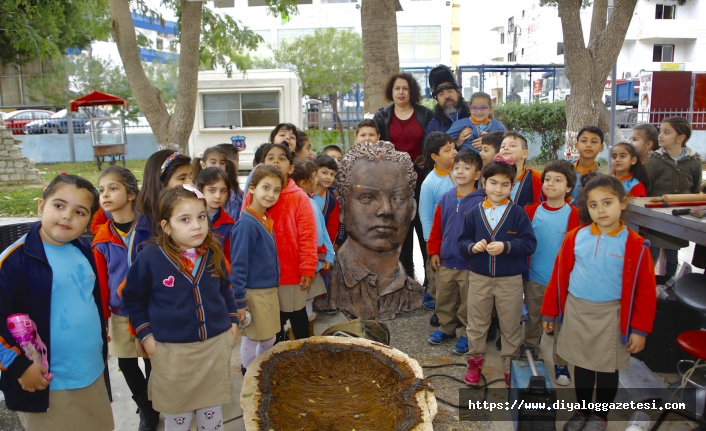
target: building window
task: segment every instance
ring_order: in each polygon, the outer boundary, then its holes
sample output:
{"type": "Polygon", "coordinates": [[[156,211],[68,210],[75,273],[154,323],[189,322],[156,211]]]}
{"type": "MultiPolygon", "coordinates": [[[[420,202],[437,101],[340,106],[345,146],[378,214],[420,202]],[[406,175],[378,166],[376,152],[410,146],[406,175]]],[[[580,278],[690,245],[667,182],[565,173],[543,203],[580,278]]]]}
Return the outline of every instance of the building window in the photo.
{"type": "Polygon", "coordinates": [[[514,52],[510,52],[509,54],[508,52],[507,61],[510,62],[514,62],[516,61],[516,57],[514,52]]]}
{"type": "Polygon", "coordinates": [[[656,4],[655,19],[675,19],[676,5],[672,5],[656,4]]]}
{"type": "Polygon", "coordinates": [[[564,53],[564,43],[562,42],[558,42],[557,45],[557,55],[563,55],[564,53]]]}
{"type": "Polygon", "coordinates": [[[653,52],[653,62],[674,62],[674,45],[654,45],[653,52]]]}
{"type": "Polygon", "coordinates": [[[170,43],[170,48],[172,51],[176,51],[177,47],[177,41],[175,40],[171,40],[170,43]]]}
{"type": "Polygon", "coordinates": [[[505,33],[503,32],[501,33],[500,34],[500,44],[504,44],[505,37],[504,35],[505,33]]]}
{"type": "Polygon", "coordinates": [[[524,48],[522,48],[521,51],[521,55],[524,56],[524,48]]]}
{"type": "Polygon", "coordinates": [[[525,16],[525,12],[523,9],[522,14],[523,19],[525,16]]]}
{"type": "Polygon", "coordinates": [[[245,92],[237,93],[203,94],[203,110],[204,128],[255,127],[272,127],[280,123],[279,106],[279,92],[245,92]]]}
{"type": "Polygon", "coordinates": [[[156,41],[156,49],[161,51],[162,50],[164,49],[164,40],[160,38],[157,38],[156,41]]]}
{"type": "Polygon", "coordinates": [[[399,58],[401,62],[438,62],[441,58],[441,26],[413,26],[406,27],[398,27],[398,46],[399,58]]]}

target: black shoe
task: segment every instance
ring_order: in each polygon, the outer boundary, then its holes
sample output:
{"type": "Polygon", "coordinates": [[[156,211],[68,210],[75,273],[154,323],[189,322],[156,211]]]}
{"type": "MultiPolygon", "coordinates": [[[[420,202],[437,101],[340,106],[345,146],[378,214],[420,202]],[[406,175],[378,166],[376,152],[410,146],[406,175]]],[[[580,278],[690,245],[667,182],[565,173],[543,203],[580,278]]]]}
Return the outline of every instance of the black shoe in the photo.
{"type": "Polygon", "coordinates": [[[434,327],[439,327],[440,325],[440,323],[438,317],[436,313],[435,313],[431,316],[430,321],[430,325],[434,327]]]}
{"type": "Polygon", "coordinates": [[[666,276],[658,275],[657,275],[655,276],[656,280],[656,284],[659,285],[663,285],[667,282],[668,278],[666,276]]]}
{"type": "Polygon", "coordinates": [[[154,410],[152,406],[152,402],[148,399],[147,392],[138,397],[132,397],[138,406],[138,412],[140,416],[140,422],[138,427],[138,431],[156,431],[159,421],[160,413],[154,410]]]}

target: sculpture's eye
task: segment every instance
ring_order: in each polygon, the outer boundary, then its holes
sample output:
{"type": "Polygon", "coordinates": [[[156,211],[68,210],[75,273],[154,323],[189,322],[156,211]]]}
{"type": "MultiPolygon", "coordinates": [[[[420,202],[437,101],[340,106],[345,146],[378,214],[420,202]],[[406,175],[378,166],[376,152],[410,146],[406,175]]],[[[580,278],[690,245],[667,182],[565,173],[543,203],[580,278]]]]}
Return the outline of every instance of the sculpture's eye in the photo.
{"type": "Polygon", "coordinates": [[[391,200],[393,205],[398,206],[404,204],[404,203],[406,200],[405,196],[400,194],[398,195],[393,195],[391,200]]]}
{"type": "Polygon", "coordinates": [[[371,195],[367,194],[359,197],[359,201],[363,204],[367,205],[371,204],[374,200],[374,197],[371,195]]]}

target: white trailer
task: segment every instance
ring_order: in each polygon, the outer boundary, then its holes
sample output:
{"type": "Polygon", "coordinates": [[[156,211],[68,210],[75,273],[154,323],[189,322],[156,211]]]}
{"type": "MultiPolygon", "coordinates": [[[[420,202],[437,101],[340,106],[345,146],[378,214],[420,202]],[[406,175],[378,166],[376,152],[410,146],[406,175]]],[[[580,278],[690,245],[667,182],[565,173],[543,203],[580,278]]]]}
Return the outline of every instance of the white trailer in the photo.
{"type": "Polygon", "coordinates": [[[284,69],[274,70],[249,70],[244,73],[235,70],[230,78],[222,71],[207,71],[199,72],[196,111],[194,126],[189,141],[189,151],[192,157],[200,157],[206,148],[222,143],[231,143],[231,137],[240,135],[246,137],[246,149],[240,153],[239,169],[251,169],[255,149],[268,141],[271,132],[278,123],[291,123],[300,128],[302,127],[302,87],[301,80],[294,72],[284,69]]]}

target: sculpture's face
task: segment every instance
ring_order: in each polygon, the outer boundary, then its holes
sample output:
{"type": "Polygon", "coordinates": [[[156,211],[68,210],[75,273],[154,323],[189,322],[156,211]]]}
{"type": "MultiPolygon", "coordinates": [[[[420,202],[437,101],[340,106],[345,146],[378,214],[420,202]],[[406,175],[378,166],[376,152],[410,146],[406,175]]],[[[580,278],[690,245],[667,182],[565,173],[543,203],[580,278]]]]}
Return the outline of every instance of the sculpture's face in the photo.
{"type": "Polygon", "coordinates": [[[410,194],[410,190],[406,171],[400,163],[384,162],[373,163],[366,161],[359,161],[353,168],[351,175],[351,186],[350,191],[343,205],[343,219],[348,235],[363,247],[378,252],[385,252],[400,248],[405,238],[413,216],[416,210],[416,203],[410,194]]]}

